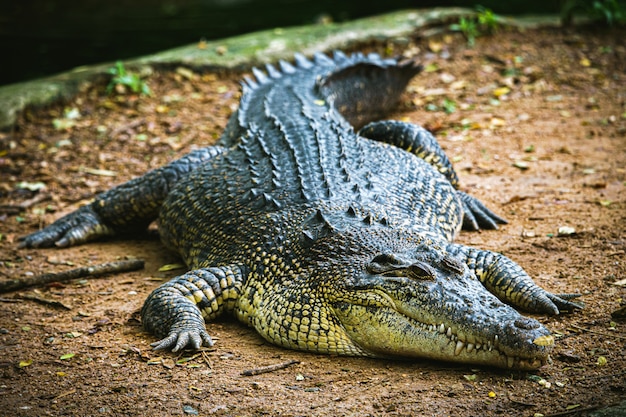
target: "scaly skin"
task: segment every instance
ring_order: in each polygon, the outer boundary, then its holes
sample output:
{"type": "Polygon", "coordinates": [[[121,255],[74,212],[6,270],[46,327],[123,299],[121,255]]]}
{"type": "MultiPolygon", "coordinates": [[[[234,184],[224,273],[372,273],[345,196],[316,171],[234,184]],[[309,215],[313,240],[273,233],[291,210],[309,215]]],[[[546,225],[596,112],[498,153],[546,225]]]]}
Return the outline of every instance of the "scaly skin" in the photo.
{"type": "Polygon", "coordinates": [[[294,65],[280,61],[280,70],[268,65],[266,73],[254,69],[255,78],[246,80],[239,110],[232,116],[218,146],[205,148],[100,195],[93,203],[24,238],[22,247],[66,246],[147,225],[158,216],[163,243],[179,252],[191,270],[156,289],[143,304],[142,315],[144,327],[161,338],[154,348],[177,350],[213,344],[204,323],[226,312],[255,328],[265,339],[280,346],[322,353],[379,357],[418,357],[520,369],[534,369],[544,364],[554,343],[549,331],[538,322],[520,315],[512,306],[536,313],[555,314],[580,307],[569,301],[574,295],[554,295],[536,286],[519,265],[499,254],[452,243],[459,229],[495,228],[504,221],[473,197],[458,190],[458,177],[434,137],[420,126],[399,122],[369,122],[392,109],[409,80],[422,69],[413,63],[357,54],[349,57],[337,52],[332,59],[318,53],[313,62],[297,54],[294,65]],[[352,126],[364,127],[356,134],[352,126]]]}

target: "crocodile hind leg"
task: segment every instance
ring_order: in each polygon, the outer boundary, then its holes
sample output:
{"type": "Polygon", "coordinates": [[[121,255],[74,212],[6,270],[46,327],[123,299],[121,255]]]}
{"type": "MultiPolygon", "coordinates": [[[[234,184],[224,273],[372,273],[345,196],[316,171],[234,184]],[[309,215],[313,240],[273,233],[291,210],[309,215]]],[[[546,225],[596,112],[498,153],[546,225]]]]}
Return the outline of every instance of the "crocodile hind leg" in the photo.
{"type": "Polygon", "coordinates": [[[177,277],[159,287],[151,293],[145,302],[141,312],[142,321],[144,328],[162,339],[152,344],[155,349],[164,349],[176,352],[188,346],[194,349],[198,349],[203,345],[212,346],[213,342],[206,330],[205,320],[210,320],[215,318],[225,311],[232,311],[239,297],[245,277],[241,268],[237,266],[224,266],[226,267],[197,269],[177,277]]]}
{"type": "Polygon", "coordinates": [[[455,189],[463,205],[464,214],[463,221],[463,229],[468,230],[491,229],[497,229],[497,224],[505,224],[505,220],[494,213],[476,198],[458,190],[459,184],[459,179],[449,159],[435,138],[429,131],[418,125],[397,121],[380,121],[371,123],[364,127],[358,132],[360,136],[393,145],[413,154],[432,165],[437,171],[444,175],[455,189]]]}
{"type": "Polygon", "coordinates": [[[447,251],[456,258],[466,264],[469,268],[488,290],[506,303],[533,313],[538,313],[556,315],[563,311],[570,311],[583,308],[580,304],[569,301],[580,296],[580,294],[562,294],[556,295],[549,292],[536,285],[530,276],[515,262],[501,254],[486,250],[482,250],[458,244],[448,244],[447,251]]]}
{"type": "Polygon", "coordinates": [[[206,161],[223,152],[223,147],[208,147],[194,151],[179,159],[98,195],[93,202],[57,220],[46,228],[21,238],[20,247],[66,247],[86,242],[104,236],[109,236],[118,233],[145,229],[158,215],[160,207],[168,193],[177,182],[206,161]]]}

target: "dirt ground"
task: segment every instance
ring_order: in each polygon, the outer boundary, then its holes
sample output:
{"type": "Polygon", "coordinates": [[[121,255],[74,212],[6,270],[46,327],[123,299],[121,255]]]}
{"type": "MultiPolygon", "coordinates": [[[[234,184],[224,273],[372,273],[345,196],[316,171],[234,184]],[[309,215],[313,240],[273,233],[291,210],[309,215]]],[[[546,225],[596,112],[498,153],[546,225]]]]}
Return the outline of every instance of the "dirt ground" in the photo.
{"type": "Polygon", "coordinates": [[[156,339],[142,330],[137,313],[147,295],[162,282],[183,270],[159,271],[163,266],[179,263],[177,256],[165,250],[153,232],[125,241],[114,239],[63,250],[17,250],[17,237],[33,231],[86,202],[96,194],[217,139],[238,101],[240,74],[202,74],[181,68],[154,73],[146,79],[153,95],[107,94],[104,85],[90,85],[71,102],[26,112],[12,132],[0,134],[0,280],[61,271],[131,257],[145,259],[146,269],[0,295],[0,416],[106,415],[361,416],[484,416],[507,415],[530,416],[581,415],[626,400],[626,323],[623,310],[626,299],[626,45],[626,31],[540,29],[531,31],[503,30],[491,37],[480,37],[472,49],[458,35],[363,47],[391,54],[419,55],[428,69],[412,82],[394,118],[423,124],[436,133],[459,173],[463,187],[511,221],[497,231],[463,232],[458,242],[502,252],[522,265],[542,287],[556,293],[580,293],[587,308],[574,314],[537,318],[555,333],[557,343],[551,362],[536,372],[514,372],[428,361],[399,361],[321,356],[282,349],[265,343],[254,331],[228,318],[208,325],[216,347],[197,353],[168,354],[151,351],[149,344],[156,339]],[[264,374],[243,377],[242,371],[294,360],[300,363],[264,374]],[[23,298],[26,294],[63,303],[58,307],[23,298]]]}

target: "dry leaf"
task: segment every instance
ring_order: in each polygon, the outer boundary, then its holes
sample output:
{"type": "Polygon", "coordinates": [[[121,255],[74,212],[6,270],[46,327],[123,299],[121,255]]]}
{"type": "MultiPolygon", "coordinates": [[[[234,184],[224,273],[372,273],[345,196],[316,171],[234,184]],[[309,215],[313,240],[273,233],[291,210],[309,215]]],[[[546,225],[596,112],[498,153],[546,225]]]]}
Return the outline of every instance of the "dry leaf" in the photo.
{"type": "Polygon", "coordinates": [[[508,87],[499,87],[501,88],[496,88],[492,93],[494,96],[498,98],[509,93],[512,90],[508,87]]]}
{"type": "Polygon", "coordinates": [[[164,272],[178,269],[182,269],[186,267],[184,264],[176,263],[172,264],[166,264],[162,266],[157,270],[160,272],[164,272]]]}
{"type": "Polygon", "coordinates": [[[20,361],[18,365],[21,369],[22,368],[29,366],[33,363],[33,360],[31,359],[27,359],[29,360],[21,361],[20,361]]]}
{"type": "Polygon", "coordinates": [[[93,175],[101,176],[114,177],[118,175],[115,171],[100,169],[95,169],[81,166],[79,169],[80,172],[84,172],[93,175]]]}
{"type": "Polygon", "coordinates": [[[554,343],[554,337],[551,335],[544,335],[546,336],[541,336],[533,340],[533,344],[537,345],[538,346],[552,346],[554,343]]]}

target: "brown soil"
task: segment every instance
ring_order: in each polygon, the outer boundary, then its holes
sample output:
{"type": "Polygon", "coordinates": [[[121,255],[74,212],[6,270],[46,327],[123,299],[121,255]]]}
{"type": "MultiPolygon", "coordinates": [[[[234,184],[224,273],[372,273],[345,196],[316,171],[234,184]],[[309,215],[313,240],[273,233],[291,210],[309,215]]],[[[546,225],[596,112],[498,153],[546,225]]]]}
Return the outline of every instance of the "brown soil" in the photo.
{"type": "MultiPolygon", "coordinates": [[[[103,85],[91,85],[72,102],[26,113],[13,132],[1,136],[0,165],[0,229],[0,279],[58,271],[130,257],[146,259],[145,270],[4,295],[0,303],[0,414],[9,415],[241,415],[456,415],[460,416],[584,414],[589,410],[617,403],[626,398],[626,320],[616,312],[625,298],[626,182],[626,30],[603,32],[581,29],[571,32],[547,29],[523,32],[505,30],[492,37],[479,38],[472,49],[458,36],[411,42],[407,51],[420,54],[431,66],[414,80],[393,118],[421,123],[435,131],[459,173],[464,187],[511,221],[498,231],[462,232],[459,242],[505,253],[524,267],[540,285],[556,293],[581,293],[586,307],[582,312],[538,319],[555,332],[558,342],[550,363],[534,373],[513,372],[428,361],[399,361],[322,356],[286,350],[264,342],[254,331],[226,318],[208,326],[218,343],[200,355],[156,353],[149,348],[154,338],[141,329],[137,313],[149,291],[181,271],[158,272],[161,266],[179,262],[151,233],[124,241],[115,239],[64,250],[17,250],[17,236],[29,233],[89,200],[96,194],[217,139],[238,99],[240,74],[197,74],[182,70],[153,73],[147,80],[154,94],[150,97],[105,93],[103,85]],[[291,360],[301,363],[257,376],[242,376],[242,371],[291,360]],[[70,306],[68,310],[19,298],[30,293],[70,306]],[[36,192],[15,188],[19,182],[44,183],[46,188],[36,192]],[[14,207],[42,194],[50,197],[24,210],[14,207]],[[68,118],[63,109],[78,109],[77,119],[68,118]]],[[[391,44],[369,48],[396,54],[402,48],[391,44]]]]}

